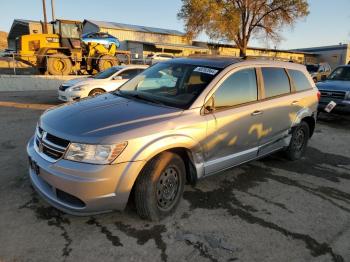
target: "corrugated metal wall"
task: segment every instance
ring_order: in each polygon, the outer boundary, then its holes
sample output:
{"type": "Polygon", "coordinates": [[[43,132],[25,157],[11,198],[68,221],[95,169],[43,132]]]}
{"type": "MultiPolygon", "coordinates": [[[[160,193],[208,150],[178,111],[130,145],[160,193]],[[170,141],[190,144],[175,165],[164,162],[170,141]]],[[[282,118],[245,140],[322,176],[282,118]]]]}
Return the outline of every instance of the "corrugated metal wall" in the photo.
{"type": "Polygon", "coordinates": [[[186,38],[181,36],[172,35],[168,35],[151,33],[138,32],[132,31],[120,30],[104,28],[101,28],[100,31],[109,33],[110,34],[116,37],[121,41],[131,40],[132,41],[149,42],[156,43],[154,42],[173,44],[187,44],[186,38]]]}

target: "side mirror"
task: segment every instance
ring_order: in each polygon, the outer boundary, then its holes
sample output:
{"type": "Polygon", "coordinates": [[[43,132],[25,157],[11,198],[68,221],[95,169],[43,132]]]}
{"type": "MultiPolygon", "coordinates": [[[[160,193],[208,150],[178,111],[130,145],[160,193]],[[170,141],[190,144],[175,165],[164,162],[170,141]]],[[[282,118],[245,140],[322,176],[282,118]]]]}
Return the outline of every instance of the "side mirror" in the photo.
{"type": "Polygon", "coordinates": [[[113,77],[113,80],[122,80],[123,79],[122,76],[117,76],[113,77]]]}
{"type": "Polygon", "coordinates": [[[206,103],[204,106],[204,114],[209,114],[215,111],[214,98],[215,97],[211,97],[206,103]]]}

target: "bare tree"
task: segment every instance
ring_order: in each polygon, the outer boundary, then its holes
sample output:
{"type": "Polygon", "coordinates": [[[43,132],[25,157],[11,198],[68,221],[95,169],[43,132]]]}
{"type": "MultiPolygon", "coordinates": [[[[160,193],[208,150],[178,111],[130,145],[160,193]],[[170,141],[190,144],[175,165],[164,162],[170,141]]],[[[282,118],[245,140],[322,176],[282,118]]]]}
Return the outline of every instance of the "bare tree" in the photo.
{"type": "Polygon", "coordinates": [[[200,33],[205,32],[211,39],[218,39],[226,41],[234,41],[240,51],[240,56],[246,56],[246,52],[249,41],[253,36],[263,35],[269,39],[274,40],[279,39],[279,30],[284,26],[292,26],[298,18],[306,17],[309,13],[309,6],[306,0],[182,0],[182,7],[178,14],[178,18],[184,20],[188,37],[192,39],[200,33]]]}

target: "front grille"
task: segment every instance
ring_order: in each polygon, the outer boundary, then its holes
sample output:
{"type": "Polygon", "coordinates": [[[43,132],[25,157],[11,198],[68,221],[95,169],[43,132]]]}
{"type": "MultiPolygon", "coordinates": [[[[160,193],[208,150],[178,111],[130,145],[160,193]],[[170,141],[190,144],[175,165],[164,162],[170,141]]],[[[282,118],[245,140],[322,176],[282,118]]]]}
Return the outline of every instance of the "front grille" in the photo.
{"type": "Polygon", "coordinates": [[[345,99],[346,92],[342,91],[323,90],[319,92],[321,92],[321,97],[324,97],[336,99],[345,99]]]}
{"type": "Polygon", "coordinates": [[[62,158],[70,142],[69,141],[55,136],[46,132],[39,127],[38,127],[36,132],[35,143],[37,151],[48,158],[48,160],[54,161],[59,159],[62,158]]]}
{"type": "Polygon", "coordinates": [[[70,142],[67,140],[51,135],[52,134],[47,133],[46,135],[46,139],[52,143],[53,143],[62,147],[66,147],[68,146],[70,142]]]}
{"type": "Polygon", "coordinates": [[[64,91],[70,87],[71,86],[64,85],[60,85],[59,89],[60,91],[64,91]]]}

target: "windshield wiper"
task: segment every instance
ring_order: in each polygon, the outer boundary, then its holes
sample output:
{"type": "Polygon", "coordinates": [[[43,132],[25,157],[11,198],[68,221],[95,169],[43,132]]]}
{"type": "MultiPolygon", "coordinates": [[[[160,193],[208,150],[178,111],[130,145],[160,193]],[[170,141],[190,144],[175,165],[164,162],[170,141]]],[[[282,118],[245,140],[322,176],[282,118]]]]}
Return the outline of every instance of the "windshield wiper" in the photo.
{"type": "Polygon", "coordinates": [[[135,98],[139,100],[142,100],[148,102],[152,102],[150,103],[165,105],[165,104],[155,99],[153,99],[147,96],[143,95],[140,93],[134,93],[126,92],[128,93],[118,90],[114,92],[112,92],[116,95],[118,95],[122,97],[129,98],[135,98]]]}

